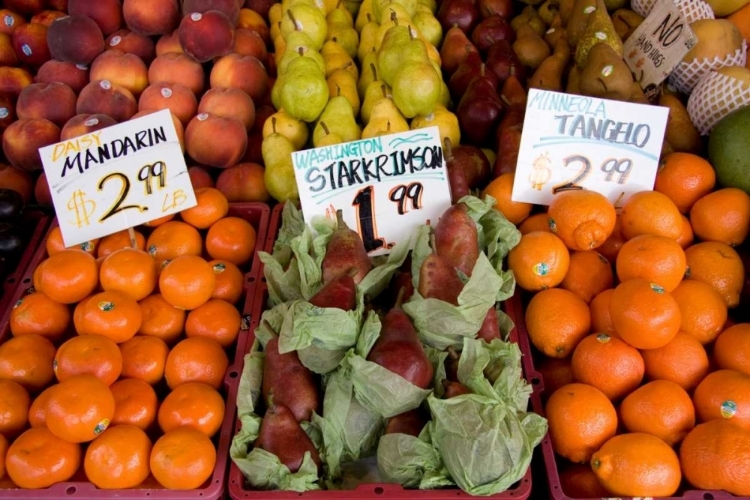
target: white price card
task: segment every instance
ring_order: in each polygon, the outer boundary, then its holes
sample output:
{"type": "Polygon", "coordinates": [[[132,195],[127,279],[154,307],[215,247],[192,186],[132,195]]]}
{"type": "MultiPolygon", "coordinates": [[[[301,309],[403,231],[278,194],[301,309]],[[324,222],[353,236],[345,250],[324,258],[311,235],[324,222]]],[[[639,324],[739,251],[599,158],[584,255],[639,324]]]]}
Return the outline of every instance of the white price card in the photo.
{"type": "Polygon", "coordinates": [[[586,189],[600,192],[617,205],[635,192],[653,189],[668,116],[668,108],[574,95],[535,89],[531,89],[529,93],[512,195],[512,200],[548,206],[556,194],[564,191],[586,189]]]}
{"type": "Polygon", "coordinates": [[[169,109],[157,112],[39,149],[65,246],[72,246],[141,224],[195,206],[196,200],[183,155],[169,109]]]}
{"type": "Polygon", "coordinates": [[[678,5],[672,1],[655,2],[653,8],[646,19],[637,27],[624,44],[624,60],[628,65],[647,96],[651,99],[658,93],[658,85],[665,80],[676,66],[697,42],[697,38],[692,31],[686,18],[678,5]]]}
{"type": "Polygon", "coordinates": [[[344,220],[350,228],[357,230],[371,256],[387,254],[396,243],[410,239],[416,227],[429,222],[435,223],[451,203],[449,183],[438,127],[430,127],[406,132],[375,137],[346,143],[295,152],[292,156],[304,217],[308,225],[314,216],[324,215],[335,219],[337,210],[342,209],[344,220]]]}

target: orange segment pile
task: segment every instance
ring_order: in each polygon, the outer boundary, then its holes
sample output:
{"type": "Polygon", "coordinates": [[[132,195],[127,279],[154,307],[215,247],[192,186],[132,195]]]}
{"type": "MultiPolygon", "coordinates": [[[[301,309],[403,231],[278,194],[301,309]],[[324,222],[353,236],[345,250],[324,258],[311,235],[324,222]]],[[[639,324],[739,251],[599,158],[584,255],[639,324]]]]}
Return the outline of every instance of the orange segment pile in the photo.
{"type": "Polygon", "coordinates": [[[747,321],[745,247],[750,225],[750,197],[740,189],[715,187],[716,178],[710,162],[690,153],[671,153],[662,158],[654,191],[638,192],[606,209],[596,195],[581,190],[559,193],[546,212],[535,213],[521,222],[521,243],[509,254],[508,267],[515,273],[518,286],[527,292],[525,324],[534,352],[534,365],[544,379],[545,412],[563,489],[572,498],[614,496],[679,496],[685,488],[727,491],[735,495],[750,495],[750,325],[747,321]],[[543,229],[545,218],[550,222],[550,232],[543,229]]]}
{"type": "Polygon", "coordinates": [[[45,488],[62,481],[87,480],[102,489],[152,487],[191,489],[203,486],[214,471],[217,458],[216,437],[225,419],[224,381],[242,324],[240,309],[245,277],[255,248],[255,228],[244,219],[227,216],[229,206],[221,191],[207,189],[198,194],[199,205],[187,214],[153,228],[136,227],[134,249],[126,231],[103,238],[95,249],[65,249],[58,231],[51,231],[50,251],[34,271],[34,286],[13,307],[8,325],[12,336],[0,346],[0,475],[7,474],[6,481],[23,488],[45,488]],[[209,243],[222,251],[217,255],[208,250],[209,243]]]}

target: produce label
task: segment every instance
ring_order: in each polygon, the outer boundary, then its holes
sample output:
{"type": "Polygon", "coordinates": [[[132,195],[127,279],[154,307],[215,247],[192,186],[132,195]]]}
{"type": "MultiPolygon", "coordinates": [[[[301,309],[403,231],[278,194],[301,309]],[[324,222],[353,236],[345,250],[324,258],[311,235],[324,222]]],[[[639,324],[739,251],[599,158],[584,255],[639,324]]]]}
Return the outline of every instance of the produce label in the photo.
{"type": "Polygon", "coordinates": [[[105,128],[62,142],[39,149],[65,246],[72,246],[144,223],[195,206],[196,200],[179,142],[169,110],[162,110],[143,117],[105,128]]]}
{"type": "Polygon", "coordinates": [[[668,116],[668,108],[532,89],[529,93],[512,195],[512,200],[544,205],[548,205],[557,194],[564,191],[587,189],[599,192],[618,205],[635,192],[653,189],[668,116]]]}
{"type": "Polygon", "coordinates": [[[654,7],[647,17],[636,29],[624,43],[624,60],[628,65],[647,96],[651,99],[658,93],[658,85],[667,78],[672,71],[695,44],[697,40],[684,15],[676,3],[672,1],[654,2],[654,7]]]}
{"type": "Polygon", "coordinates": [[[314,216],[323,215],[335,219],[337,210],[341,208],[346,224],[360,234],[367,250],[371,256],[387,254],[395,244],[410,237],[417,226],[431,222],[435,223],[443,212],[452,204],[446,167],[438,127],[431,127],[295,152],[292,157],[305,222],[309,224],[314,216]]]}

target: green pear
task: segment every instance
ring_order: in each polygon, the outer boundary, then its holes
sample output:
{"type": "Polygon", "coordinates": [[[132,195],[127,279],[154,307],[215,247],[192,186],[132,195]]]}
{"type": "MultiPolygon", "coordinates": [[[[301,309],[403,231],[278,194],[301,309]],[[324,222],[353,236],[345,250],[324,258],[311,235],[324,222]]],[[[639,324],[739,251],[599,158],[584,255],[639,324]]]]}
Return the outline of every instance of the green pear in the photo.
{"type": "Polygon", "coordinates": [[[327,13],[325,9],[324,0],[281,0],[282,10],[287,10],[290,6],[302,4],[313,6],[321,10],[324,15],[327,13]]]}
{"type": "Polygon", "coordinates": [[[380,80],[376,80],[370,84],[365,94],[360,111],[360,115],[363,123],[367,125],[371,118],[372,111],[376,103],[382,99],[387,99],[392,100],[393,96],[390,88],[385,83],[380,80]]]}
{"type": "Polygon", "coordinates": [[[437,105],[432,113],[425,115],[418,115],[412,119],[410,126],[412,130],[437,126],[440,132],[441,139],[441,143],[444,143],[447,137],[452,143],[458,145],[460,142],[460,129],[457,116],[442,105],[437,105]]]}
{"type": "Polygon", "coordinates": [[[379,71],[377,65],[377,52],[373,50],[365,56],[361,63],[362,70],[358,81],[357,88],[361,99],[364,99],[364,96],[367,89],[372,82],[378,80],[379,71]]]}
{"type": "MultiPolygon", "coordinates": [[[[283,135],[275,131],[263,139],[261,146],[261,151],[265,167],[264,180],[266,188],[273,198],[280,202],[299,199],[299,195],[293,167],[292,154],[295,150],[291,142],[283,135]]],[[[275,129],[275,124],[272,119],[272,128],[275,129]]]]}
{"type": "Polygon", "coordinates": [[[373,0],[373,5],[372,9],[376,21],[382,24],[385,19],[388,19],[388,14],[387,10],[390,8],[398,8],[402,13],[401,19],[411,19],[416,12],[417,4],[417,0],[373,0]]]}
{"type": "Polygon", "coordinates": [[[327,31],[326,19],[322,11],[318,8],[312,5],[305,3],[299,3],[291,6],[285,11],[282,17],[280,30],[286,40],[293,31],[301,31],[308,35],[313,44],[312,48],[316,50],[320,50],[325,42],[327,31]]]}
{"type": "Polygon", "coordinates": [[[311,58],[299,57],[290,62],[283,77],[284,81],[279,93],[279,103],[291,116],[309,123],[313,122],[320,116],[328,101],[329,93],[325,75],[311,58]]]}
{"type": "Polygon", "coordinates": [[[350,72],[345,69],[338,69],[331,73],[326,79],[329,90],[329,98],[341,95],[348,99],[353,109],[355,116],[359,114],[360,110],[361,100],[357,88],[357,81],[350,72]]]}
{"type": "Polygon", "coordinates": [[[438,9],[436,0],[418,0],[418,10],[420,6],[424,6],[428,9],[434,14],[436,13],[438,9]]]}
{"type": "Polygon", "coordinates": [[[333,71],[339,69],[346,69],[351,72],[355,78],[359,79],[359,71],[353,59],[340,44],[332,40],[329,40],[324,43],[320,53],[325,63],[325,74],[327,78],[333,71]]]}
{"type": "Polygon", "coordinates": [[[353,27],[343,27],[330,30],[328,39],[336,42],[340,44],[352,59],[358,56],[357,55],[359,46],[359,35],[353,27]]]}
{"type": "Polygon", "coordinates": [[[319,147],[320,140],[328,133],[335,133],[345,142],[359,140],[361,135],[361,130],[357,122],[351,105],[347,99],[343,96],[337,96],[329,100],[318,121],[313,131],[312,139],[314,147],[319,147]],[[327,124],[329,132],[327,132],[320,125],[321,121],[327,124]]]}
{"type": "Polygon", "coordinates": [[[452,102],[449,88],[444,80],[443,81],[441,87],[441,91],[439,100],[439,104],[447,108],[452,108],[452,102]]]}
{"type": "Polygon", "coordinates": [[[611,19],[603,0],[597,0],[595,11],[589,15],[586,21],[586,25],[576,45],[575,58],[576,65],[580,68],[584,67],[589,54],[590,49],[595,45],[601,43],[609,45],[621,58],[623,54],[623,45],[620,37],[617,33],[611,19]]]}
{"type": "Polygon", "coordinates": [[[430,60],[427,52],[427,48],[424,42],[416,37],[411,28],[399,25],[391,28],[386,34],[377,56],[378,65],[377,66],[381,79],[392,86],[396,74],[402,67],[417,63],[426,62],[430,60]]]}
{"type": "Polygon", "coordinates": [[[395,104],[406,118],[412,118],[418,114],[426,115],[432,113],[435,107],[440,102],[441,92],[442,76],[438,73],[430,62],[414,62],[402,67],[396,74],[393,81],[392,88],[395,104]]]}
{"type": "Polygon", "coordinates": [[[329,31],[341,27],[354,27],[354,20],[352,15],[346,8],[341,0],[339,1],[335,8],[326,16],[326,20],[329,31]]]}
{"type": "Polygon", "coordinates": [[[443,36],[443,31],[442,26],[432,12],[428,10],[426,11],[420,10],[414,15],[412,19],[419,33],[421,33],[423,38],[433,46],[435,47],[440,46],[443,36]]]}
{"type": "Polygon", "coordinates": [[[295,59],[302,57],[311,59],[316,63],[321,71],[325,71],[325,61],[319,52],[313,49],[301,45],[294,47],[287,45],[287,48],[279,61],[277,68],[277,75],[283,76],[287,72],[289,64],[295,59]]]}

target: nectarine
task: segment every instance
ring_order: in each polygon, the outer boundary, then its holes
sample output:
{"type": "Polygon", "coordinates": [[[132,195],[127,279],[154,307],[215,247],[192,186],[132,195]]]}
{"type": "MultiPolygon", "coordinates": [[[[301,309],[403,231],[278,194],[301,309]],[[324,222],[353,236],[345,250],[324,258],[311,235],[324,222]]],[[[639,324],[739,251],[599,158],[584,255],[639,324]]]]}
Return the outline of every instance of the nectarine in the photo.
{"type": "Polygon", "coordinates": [[[86,113],[79,114],[71,118],[62,128],[59,140],[64,141],[76,137],[88,134],[116,124],[118,123],[110,116],[102,114],[90,114],[86,113]]]}
{"type": "Polygon", "coordinates": [[[49,27],[52,22],[68,15],[63,12],[55,10],[44,10],[34,15],[30,20],[30,23],[37,23],[49,27]]]}
{"type": "Polygon", "coordinates": [[[234,27],[238,23],[240,7],[236,0],[182,0],[182,13],[184,17],[195,12],[200,13],[204,13],[210,10],[217,10],[225,14],[229,19],[234,27]]]}
{"type": "Polygon", "coordinates": [[[173,83],[178,83],[184,85],[197,95],[203,92],[205,85],[205,77],[203,68],[200,64],[187,54],[171,52],[156,57],[149,67],[148,77],[150,84],[162,82],[173,83]]]}
{"type": "Polygon", "coordinates": [[[12,35],[13,31],[19,26],[27,23],[26,19],[20,14],[8,9],[4,8],[0,10],[0,32],[12,35]]]}
{"type": "Polygon", "coordinates": [[[13,123],[4,131],[2,139],[3,151],[8,161],[15,167],[30,171],[42,169],[42,164],[38,149],[59,142],[60,136],[60,128],[50,121],[42,118],[19,119],[13,123]]]}
{"type": "Polygon", "coordinates": [[[33,77],[28,71],[22,68],[0,66],[0,94],[8,94],[16,96],[27,86],[33,83],[33,77]]]}
{"type": "Polygon", "coordinates": [[[6,94],[0,94],[0,134],[12,123],[17,119],[15,111],[15,99],[6,94]]]}
{"type": "Polygon", "coordinates": [[[69,0],[68,11],[69,15],[76,15],[87,16],[93,19],[101,29],[102,33],[106,36],[112,33],[120,28],[123,22],[122,15],[122,6],[120,0],[69,0]]]}
{"type": "Polygon", "coordinates": [[[139,99],[138,106],[139,111],[155,111],[167,108],[176,116],[183,125],[187,125],[190,119],[194,117],[197,111],[198,103],[196,96],[190,89],[178,83],[159,82],[151,85],[144,90],[139,99]]]}
{"type": "Polygon", "coordinates": [[[206,92],[202,97],[197,109],[197,113],[208,113],[216,116],[237,118],[243,123],[248,130],[253,126],[255,119],[255,107],[252,98],[245,92],[238,88],[232,87],[227,88],[223,87],[215,87],[206,92]]]}
{"type": "Polygon", "coordinates": [[[155,46],[154,42],[150,37],[137,34],[126,29],[122,29],[114,32],[105,40],[105,49],[116,49],[126,53],[130,53],[136,55],[148,65],[155,58],[155,46]]]}
{"type": "Polygon", "coordinates": [[[45,172],[42,172],[39,177],[38,177],[34,186],[34,197],[36,201],[39,205],[52,206],[52,197],[49,185],[46,180],[46,176],[45,172]]]}
{"type": "Polygon", "coordinates": [[[78,65],[74,63],[52,59],[42,64],[33,80],[37,83],[48,83],[59,82],[64,83],[70,87],[77,95],[89,81],[89,70],[87,65],[78,65]]]}
{"type": "Polygon", "coordinates": [[[235,118],[227,118],[210,115],[206,113],[200,113],[190,121],[185,132],[186,150],[189,156],[198,163],[219,168],[226,168],[238,163],[243,156],[247,145],[247,134],[244,124],[235,118]]]}
{"type": "MultiPolygon", "coordinates": [[[[182,123],[178,117],[174,113],[170,112],[172,120],[179,143],[183,153],[184,153],[185,149],[184,138],[184,127],[182,123]]],[[[146,110],[137,112],[131,119],[135,119],[155,112],[158,110],[146,110]]]]}
{"type": "Polygon", "coordinates": [[[33,191],[34,183],[31,174],[27,171],[16,168],[8,165],[0,164],[0,189],[12,189],[19,193],[25,204],[29,203],[33,191]]]}
{"type": "Polygon", "coordinates": [[[51,83],[34,83],[25,88],[19,95],[16,107],[16,112],[19,118],[45,118],[61,127],[76,114],[76,105],[77,97],[75,93],[68,85],[58,82],[51,83]]]}
{"type": "Polygon", "coordinates": [[[69,16],[57,20],[52,23],[47,31],[47,43],[54,58],[63,61],[67,61],[79,64],[90,64],[104,49],[104,40],[102,32],[98,25],[91,18],[83,16],[69,16]]]}
{"type": "Polygon", "coordinates": [[[194,165],[188,168],[188,173],[194,190],[199,188],[206,187],[214,187],[214,180],[208,172],[204,167],[194,165]]]}
{"type": "Polygon", "coordinates": [[[0,66],[16,66],[19,62],[14,48],[12,42],[12,36],[9,34],[0,32],[0,66]]]}
{"type": "Polygon", "coordinates": [[[194,12],[187,15],[182,19],[178,29],[179,42],[184,52],[191,56],[201,64],[214,58],[223,56],[230,53],[234,47],[234,26],[227,16],[218,10],[210,10],[203,13],[194,12]]]}
{"type": "Polygon", "coordinates": [[[179,39],[179,30],[176,30],[171,33],[162,35],[159,39],[156,44],[156,56],[172,52],[177,53],[182,53],[184,52],[180,44],[179,39]]]}
{"type": "Polygon", "coordinates": [[[92,114],[100,113],[110,116],[118,122],[128,121],[137,111],[137,101],[131,92],[125,88],[113,84],[107,80],[94,80],[87,85],[79,94],[76,107],[76,113],[81,114],[85,113],[92,114]]]}
{"type": "Polygon", "coordinates": [[[242,56],[252,56],[262,61],[265,60],[268,54],[266,44],[257,32],[247,28],[237,28],[235,31],[235,44],[233,50],[233,52],[242,56]]]}
{"type": "Polygon", "coordinates": [[[31,16],[43,10],[45,6],[44,0],[5,0],[4,3],[7,8],[15,12],[25,15],[31,16]]]}
{"type": "Polygon", "coordinates": [[[266,189],[264,178],[265,171],[264,167],[256,163],[240,163],[222,171],[219,175],[216,181],[216,188],[220,190],[230,202],[265,202],[270,199],[270,195],[266,189]]]}
{"type": "Polygon", "coordinates": [[[138,56],[115,49],[106,50],[95,59],[91,64],[90,75],[90,80],[108,80],[114,84],[127,89],[135,96],[139,96],[148,85],[148,69],[145,64],[138,56]]]}
{"type": "Polygon", "coordinates": [[[146,36],[161,35],[172,31],[177,28],[180,20],[180,10],[177,0],[123,0],[123,18],[128,28],[135,33],[146,36]]]}
{"type": "Polygon", "coordinates": [[[267,82],[268,76],[263,63],[253,56],[241,56],[237,54],[228,54],[215,62],[210,74],[210,87],[237,87],[243,90],[255,100],[262,98],[267,91],[267,82]]]}
{"type": "Polygon", "coordinates": [[[47,44],[48,29],[45,25],[37,23],[29,23],[18,27],[13,33],[12,38],[13,46],[20,63],[29,66],[38,67],[51,58],[51,52],[47,44]]]}

